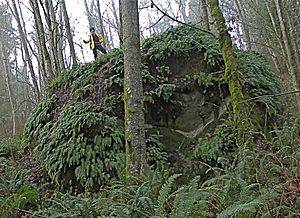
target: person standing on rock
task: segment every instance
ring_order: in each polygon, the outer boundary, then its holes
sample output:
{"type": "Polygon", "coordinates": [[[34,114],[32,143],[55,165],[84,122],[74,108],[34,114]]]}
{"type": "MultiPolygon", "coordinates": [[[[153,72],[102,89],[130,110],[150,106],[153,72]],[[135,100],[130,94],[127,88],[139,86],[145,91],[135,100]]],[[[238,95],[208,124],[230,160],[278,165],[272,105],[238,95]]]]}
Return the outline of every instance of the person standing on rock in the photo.
{"type": "Polygon", "coordinates": [[[90,33],[87,40],[83,40],[84,43],[90,43],[90,48],[92,49],[94,56],[95,60],[97,57],[97,50],[98,50],[105,54],[107,53],[106,49],[100,44],[103,43],[104,40],[102,35],[100,34],[96,34],[95,32],[95,28],[93,27],[90,28],[90,33]]]}

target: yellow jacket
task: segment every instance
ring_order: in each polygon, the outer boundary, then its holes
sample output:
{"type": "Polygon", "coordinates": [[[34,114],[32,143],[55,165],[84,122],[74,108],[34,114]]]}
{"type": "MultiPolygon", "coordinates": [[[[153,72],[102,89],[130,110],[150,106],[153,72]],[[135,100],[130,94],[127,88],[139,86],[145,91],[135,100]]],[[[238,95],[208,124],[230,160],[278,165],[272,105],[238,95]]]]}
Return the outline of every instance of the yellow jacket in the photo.
{"type": "MultiPolygon", "coordinates": [[[[90,48],[93,49],[95,48],[95,41],[93,36],[91,35],[93,34],[90,34],[87,40],[83,40],[85,44],[86,43],[90,43],[90,48]]],[[[102,35],[100,34],[95,34],[95,35],[98,39],[100,44],[103,43],[104,39],[102,35]]]]}

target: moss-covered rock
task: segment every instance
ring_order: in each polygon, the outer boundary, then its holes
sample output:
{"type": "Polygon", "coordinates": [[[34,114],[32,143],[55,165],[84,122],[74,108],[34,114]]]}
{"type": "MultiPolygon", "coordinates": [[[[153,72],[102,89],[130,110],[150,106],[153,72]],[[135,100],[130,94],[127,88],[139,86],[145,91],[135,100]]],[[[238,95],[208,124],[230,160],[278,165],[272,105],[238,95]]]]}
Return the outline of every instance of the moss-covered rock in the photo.
{"type": "MultiPolygon", "coordinates": [[[[61,72],[49,86],[45,98],[32,113],[25,127],[25,132],[37,142],[35,149],[36,156],[51,176],[59,182],[67,180],[62,178],[67,174],[72,184],[79,184],[83,187],[91,188],[104,183],[113,177],[117,177],[125,164],[122,156],[123,144],[123,55],[121,50],[115,49],[105,55],[101,55],[95,62],[77,66],[68,71],[61,72]]],[[[221,117],[226,117],[230,109],[228,87],[224,79],[224,65],[214,37],[187,26],[179,26],[144,41],[142,49],[145,114],[146,123],[159,130],[160,142],[165,145],[164,149],[151,150],[152,154],[167,152],[168,160],[174,168],[183,172],[188,164],[193,165],[191,161],[192,151],[196,139],[215,128],[221,117]]],[[[239,70],[245,91],[249,93],[249,97],[256,97],[262,94],[274,95],[280,91],[279,83],[276,76],[269,66],[266,60],[257,53],[238,51],[239,70]]],[[[280,102],[278,98],[263,97],[255,100],[270,118],[279,110],[280,102]]],[[[147,143],[153,147],[161,143],[147,143]]],[[[158,155],[157,160],[162,160],[163,155],[158,155]]]]}

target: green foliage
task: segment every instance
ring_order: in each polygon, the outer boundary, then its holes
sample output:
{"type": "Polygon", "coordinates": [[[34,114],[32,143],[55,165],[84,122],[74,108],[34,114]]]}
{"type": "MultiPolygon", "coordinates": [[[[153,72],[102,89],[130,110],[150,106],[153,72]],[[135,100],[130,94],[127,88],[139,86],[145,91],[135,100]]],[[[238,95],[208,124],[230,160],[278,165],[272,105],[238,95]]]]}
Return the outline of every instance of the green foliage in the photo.
{"type": "Polygon", "coordinates": [[[228,121],[224,121],[223,123],[216,128],[213,134],[209,133],[203,138],[199,138],[198,143],[194,149],[193,153],[195,157],[201,157],[205,162],[212,163],[218,161],[218,162],[222,162],[223,158],[227,158],[232,159],[237,150],[234,130],[234,126],[228,121]]]}
{"type": "Polygon", "coordinates": [[[43,134],[46,129],[45,126],[46,124],[48,127],[51,117],[51,110],[53,106],[54,102],[53,98],[54,96],[50,97],[52,98],[46,98],[43,100],[34,108],[26,122],[24,130],[25,134],[33,138],[36,138],[43,134]]]}
{"type": "Polygon", "coordinates": [[[212,35],[197,30],[191,27],[186,26],[182,25],[183,26],[171,27],[166,31],[160,34],[145,40],[142,44],[142,51],[146,51],[145,55],[149,60],[158,62],[159,63],[163,62],[172,56],[175,57],[180,57],[182,58],[187,57],[194,53],[191,51],[199,51],[204,53],[204,57],[208,65],[212,66],[216,66],[221,65],[222,59],[216,41],[212,35]]]}
{"type": "Polygon", "coordinates": [[[155,103],[155,99],[160,98],[161,98],[166,102],[173,102],[170,100],[176,87],[174,84],[168,84],[164,83],[166,84],[160,84],[155,90],[147,91],[144,94],[144,101],[153,104],[155,103]]]}
{"type": "MultiPolygon", "coordinates": [[[[272,132],[273,140],[269,142],[262,141],[251,150],[246,150],[243,146],[239,147],[239,152],[238,161],[233,161],[228,158],[223,157],[227,163],[223,168],[212,167],[208,168],[211,178],[201,182],[198,176],[187,184],[179,186],[176,181],[180,175],[169,176],[159,163],[154,171],[149,169],[142,176],[126,178],[121,173],[118,181],[112,181],[109,186],[104,187],[97,193],[92,194],[87,192],[78,195],[56,192],[49,198],[39,204],[39,211],[35,214],[50,217],[169,217],[173,218],[188,217],[196,218],[223,217],[249,218],[256,217],[299,217],[300,209],[297,205],[299,197],[298,188],[292,184],[298,184],[300,150],[298,145],[300,140],[300,118],[295,118],[285,122],[272,132]]],[[[19,207],[26,208],[26,204],[36,205],[36,192],[25,181],[30,179],[25,171],[19,171],[6,160],[2,158],[0,168],[2,176],[0,182],[0,200],[9,204],[1,204],[0,208],[7,212],[9,208],[19,207]],[[7,199],[14,199],[14,203],[7,199]]],[[[156,133],[151,140],[155,142],[159,137],[156,133]]],[[[3,212],[2,216],[11,217],[13,213],[6,214],[3,212]]],[[[224,138],[223,143],[227,143],[224,138]]]]}
{"type": "Polygon", "coordinates": [[[160,140],[161,135],[160,135],[158,131],[157,134],[151,134],[146,138],[147,152],[147,159],[149,164],[153,164],[162,163],[162,164],[166,163],[168,156],[165,150],[165,146],[164,145],[160,140]]]}
{"type": "Polygon", "coordinates": [[[0,141],[0,182],[0,217],[6,218],[17,217],[20,215],[18,210],[26,210],[28,206],[33,207],[37,206],[37,201],[39,193],[37,191],[29,182],[31,177],[30,170],[26,169],[23,162],[21,164],[16,161],[24,150],[24,144],[26,144],[26,140],[22,138],[20,139],[16,138],[14,139],[9,139],[0,141]]]}
{"type": "Polygon", "coordinates": [[[36,204],[37,198],[38,198],[38,194],[37,190],[27,185],[23,185],[14,193],[8,191],[0,187],[0,192],[3,196],[0,196],[0,216],[3,218],[10,218],[15,216],[19,213],[17,211],[20,209],[25,209],[27,205],[32,204],[36,204]]]}
{"type": "MultiPolygon", "coordinates": [[[[210,198],[210,202],[213,202],[217,217],[277,217],[296,217],[300,215],[300,209],[297,205],[297,201],[299,197],[299,167],[300,151],[298,146],[300,137],[300,126],[299,117],[283,123],[281,127],[272,131],[273,138],[272,142],[260,141],[252,150],[248,150],[243,147],[239,147],[239,154],[243,154],[239,158],[237,163],[227,164],[224,169],[216,168],[209,168],[216,174],[211,179],[204,182],[201,189],[209,190],[210,198]]],[[[232,162],[227,159],[227,163],[232,162]]]]}
{"type": "Polygon", "coordinates": [[[205,86],[203,87],[207,88],[214,85],[219,82],[224,82],[224,79],[221,75],[221,78],[216,76],[213,76],[215,75],[211,73],[209,74],[203,72],[199,72],[199,73],[194,75],[193,78],[197,82],[199,86],[205,86]]]}
{"type": "MultiPolygon", "coordinates": [[[[216,129],[213,134],[201,138],[193,151],[195,156],[201,158],[206,165],[219,163],[219,168],[209,167],[211,179],[201,184],[199,177],[180,187],[177,183],[178,175],[169,176],[167,172],[159,168],[167,162],[167,154],[158,134],[149,134],[146,140],[148,159],[155,167],[155,171],[150,170],[136,178],[123,178],[124,160],[123,147],[123,121],[115,116],[122,118],[122,105],[120,97],[122,94],[124,63],[122,50],[116,49],[108,54],[100,56],[95,62],[77,66],[69,71],[62,72],[48,88],[48,96],[35,108],[26,125],[25,131],[37,145],[34,151],[35,156],[53,179],[67,188],[100,191],[93,194],[87,192],[77,195],[57,192],[40,205],[39,215],[58,217],[203,217],[253,217],[255,213],[266,214],[265,203],[271,208],[280,212],[286,209],[278,209],[278,199],[282,184],[271,174],[291,171],[290,175],[296,175],[296,169],[283,168],[289,164],[294,167],[300,155],[287,148],[298,141],[298,123],[291,129],[287,128],[276,130],[272,134],[276,136],[273,143],[282,146],[283,150],[278,149],[276,154],[269,152],[250,153],[240,160],[239,155],[247,152],[236,147],[234,129],[230,123],[225,122],[216,129]],[[256,175],[273,180],[268,183],[256,180],[256,175]],[[247,168],[248,159],[252,160],[250,167],[260,167],[258,171],[247,168]],[[291,158],[282,158],[291,154],[291,158]],[[269,194],[270,189],[275,194],[269,194]],[[118,181],[111,181],[115,177],[118,181]]],[[[210,73],[200,72],[185,77],[195,80],[200,87],[208,88],[224,85],[223,70],[223,62],[215,39],[210,35],[185,26],[180,26],[167,31],[143,42],[143,66],[142,70],[146,107],[152,106],[148,112],[157,114],[161,112],[169,113],[171,106],[178,105],[173,94],[178,91],[173,79],[179,79],[171,71],[172,58],[189,58],[195,55],[203,55],[210,73]]],[[[250,92],[250,98],[266,94],[278,94],[280,88],[276,77],[267,63],[260,55],[248,51],[239,53],[239,69],[243,83],[250,92]]],[[[268,96],[256,100],[272,113],[279,109],[279,99],[268,96]]],[[[0,153],[7,154],[9,149],[3,148],[0,153]]],[[[285,197],[285,202],[279,206],[286,206],[289,197],[285,197]]],[[[293,209],[294,214],[298,211],[293,209]]]]}
{"type": "Polygon", "coordinates": [[[267,108],[268,113],[274,114],[281,109],[281,98],[275,94],[279,94],[281,90],[281,86],[277,75],[268,61],[263,56],[256,52],[252,51],[244,51],[242,52],[238,52],[238,69],[240,73],[241,82],[247,89],[250,97],[259,97],[255,101],[267,108]]]}
{"type": "Polygon", "coordinates": [[[106,105],[96,105],[91,102],[79,102],[68,105],[64,108],[57,120],[51,127],[45,126],[47,133],[42,135],[39,139],[39,143],[34,151],[37,158],[47,171],[51,178],[58,182],[68,182],[71,184],[63,184],[76,187],[80,186],[90,189],[97,185],[105,183],[112,177],[117,175],[119,170],[123,168],[124,158],[122,148],[123,131],[118,125],[116,117],[109,116],[110,107],[106,105]]]}
{"type": "Polygon", "coordinates": [[[91,195],[87,193],[74,196],[67,194],[56,193],[43,205],[37,215],[56,217],[60,216],[67,217],[126,217],[130,218],[139,217],[170,217],[175,218],[184,217],[181,215],[187,215],[187,217],[199,217],[202,211],[198,211],[195,205],[202,195],[197,189],[198,185],[199,177],[196,178],[188,184],[176,189],[174,185],[177,179],[180,175],[177,174],[170,176],[159,166],[155,171],[149,170],[139,177],[124,178],[127,180],[117,182],[108,187],[97,194],[91,195]],[[126,182],[130,179],[130,183],[126,182]]]}
{"type": "Polygon", "coordinates": [[[213,207],[216,209],[215,213],[218,213],[217,217],[223,217],[221,218],[230,217],[250,217],[248,218],[254,217],[257,212],[259,206],[263,205],[264,195],[257,195],[257,189],[260,184],[253,183],[249,183],[241,177],[238,170],[231,171],[230,173],[229,169],[224,171],[224,174],[214,177],[214,178],[203,183],[202,187],[209,187],[210,196],[210,200],[213,204],[213,207]]]}
{"type": "Polygon", "coordinates": [[[50,196],[52,197],[46,200],[40,206],[41,209],[34,214],[49,217],[80,217],[91,218],[96,217],[96,204],[98,203],[98,199],[94,196],[88,193],[84,193],[76,195],[71,195],[73,194],[67,193],[56,192],[50,196]]]}
{"type": "Polygon", "coordinates": [[[55,217],[150,217],[150,215],[154,213],[154,205],[160,190],[167,178],[166,172],[159,167],[155,171],[149,170],[143,175],[140,177],[121,178],[121,180],[113,183],[100,191],[98,194],[91,194],[87,193],[78,195],[64,194],[57,192],[41,206],[41,209],[36,213],[39,215],[55,217]],[[129,180],[133,182],[128,183],[129,180]]]}
{"type": "Polygon", "coordinates": [[[26,144],[28,140],[25,138],[14,138],[10,139],[0,139],[0,157],[5,157],[12,156],[16,155],[16,153],[24,148],[24,144],[26,144]]]}
{"type": "Polygon", "coordinates": [[[206,212],[207,205],[207,201],[205,199],[210,195],[206,192],[201,192],[201,190],[199,190],[199,184],[200,176],[198,176],[193,179],[187,184],[179,188],[176,192],[172,207],[173,209],[170,215],[171,218],[192,217],[190,218],[203,217],[209,217],[209,213],[206,212]]]}

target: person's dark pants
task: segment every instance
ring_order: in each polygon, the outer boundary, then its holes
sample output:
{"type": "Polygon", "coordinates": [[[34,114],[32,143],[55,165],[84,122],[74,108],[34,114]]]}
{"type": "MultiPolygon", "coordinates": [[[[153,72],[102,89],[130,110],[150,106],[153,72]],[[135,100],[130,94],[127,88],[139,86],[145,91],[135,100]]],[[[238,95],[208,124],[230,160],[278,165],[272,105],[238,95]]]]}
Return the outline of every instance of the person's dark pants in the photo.
{"type": "Polygon", "coordinates": [[[95,45],[95,48],[93,50],[94,57],[96,60],[97,56],[97,50],[98,50],[105,54],[107,53],[105,49],[100,45],[95,45]]]}

